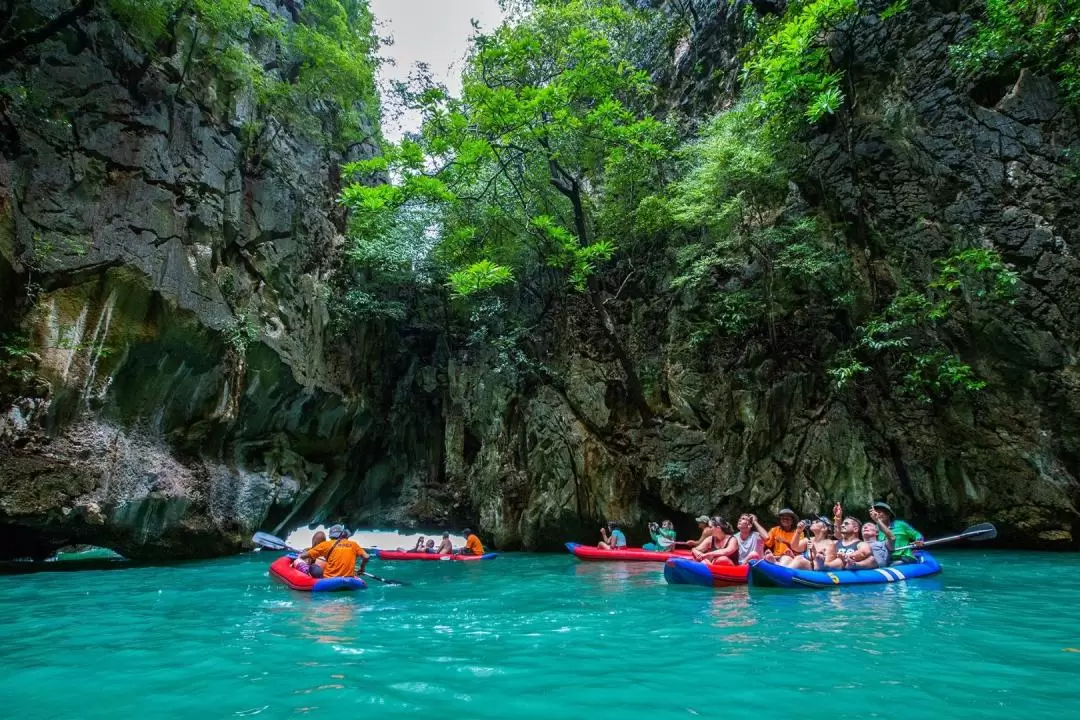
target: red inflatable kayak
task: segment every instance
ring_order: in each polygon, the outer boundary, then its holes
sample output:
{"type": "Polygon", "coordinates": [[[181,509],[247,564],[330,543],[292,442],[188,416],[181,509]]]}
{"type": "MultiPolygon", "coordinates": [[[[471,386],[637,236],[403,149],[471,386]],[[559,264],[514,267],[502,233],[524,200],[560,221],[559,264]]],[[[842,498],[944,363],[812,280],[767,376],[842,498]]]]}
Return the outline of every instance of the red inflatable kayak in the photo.
{"type": "Polygon", "coordinates": [[[710,587],[722,587],[747,584],[750,567],[746,565],[735,565],[707,564],[684,558],[675,558],[665,563],[664,574],[665,580],[671,584],[686,584],[710,587]]]}
{"type": "Polygon", "coordinates": [[[291,563],[296,556],[285,555],[274,561],[269,568],[269,573],[271,577],[285,584],[291,589],[300,591],[317,592],[347,591],[360,590],[366,588],[366,582],[358,577],[314,578],[292,567],[291,563]]]}
{"type": "Polygon", "coordinates": [[[377,557],[382,560],[453,561],[476,561],[493,559],[497,557],[497,553],[491,552],[480,555],[467,555],[461,554],[445,555],[441,555],[433,553],[423,553],[403,551],[396,551],[376,549],[374,552],[377,557]]]}
{"type": "Polygon", "coordinates": [[[593,561],[623,561],[646,562],[664,562],[672,558],[688,558],[692,556],[689,550],[683,550],[668,552],[649,551],[641,548],[625,548],[614,550],[604,550],[591,546],[582,545],[577,543],[566,543],[567,550],[580,560],[593,561]]]}

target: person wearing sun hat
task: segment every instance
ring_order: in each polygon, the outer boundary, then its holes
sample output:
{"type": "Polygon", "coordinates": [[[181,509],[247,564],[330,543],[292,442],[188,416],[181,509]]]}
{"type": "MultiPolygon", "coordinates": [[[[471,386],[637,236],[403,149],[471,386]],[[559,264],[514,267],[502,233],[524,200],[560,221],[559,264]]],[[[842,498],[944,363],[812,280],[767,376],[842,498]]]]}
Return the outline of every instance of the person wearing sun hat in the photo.
{"type": "Polygon", "coordinates": [[[797,522],[797,517],[794,511],[789,508],[782,508],[778,514],[778,525],[768,530],[763,527],[755,515],[749,516],[756,530],[762,538],[766,551],[763,560],[786,566],[790,565],[798,553],[805,552],[807,542],[803,530],[809,524],[804,522],[797,522]]]}
{"type": "MultiPolygon", "coordinates": [[[[878,540],[882,542],[890,540],[892,548],[899,548],[910,545],[920,549],[924,539],[922,534],[905,521],[898,519],[890,506],[882,501],[877,501],[870,507],[870,517],[879,527],[878,540]]],[[[904,550],[893,549],[890,560],[891,564],[909,563],[918,561],[910,548],[909,548],[904,550]]]]}
{"type": "Polygon", "coordinates": [[[697,524],[698,528],[701,532],[701,536],[696,540],[688,540],[684,541],[680,540],[677,544],[695,548],[702,543],[712,537],[713,532],[712,525],[709,521],[709,515],[698,515],[694,520],[697,524]]]}

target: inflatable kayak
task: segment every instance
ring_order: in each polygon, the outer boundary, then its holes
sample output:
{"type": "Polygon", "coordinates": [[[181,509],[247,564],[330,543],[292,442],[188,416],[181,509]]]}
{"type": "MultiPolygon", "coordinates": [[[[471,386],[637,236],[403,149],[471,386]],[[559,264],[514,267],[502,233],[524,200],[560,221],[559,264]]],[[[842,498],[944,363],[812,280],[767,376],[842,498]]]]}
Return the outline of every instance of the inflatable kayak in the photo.
{"type": "Polygon", "coordinates": [[[360,577],[314,578],[292,567],[291,562],[296,556],[285,555],[279,558],[270,565],[269,570],[270,576],[283,583],[293,590],[315,592],[351,591],[365,589],[367,584],[360,577]]]}
{"type": "Polygon", "coordinates": [[[756,587],[791,588],[813,588],[817,589],[851,585],[890,583],[931,576],[941,572],[940,564],[929,553],[920,553],[916,555],[918,562],[894,565],[884,568],[866,569],[850,571],[844,570],[815,571],[809,570],[797,570],[758,560],[750,565],[750,585],[756,587]]]}
{"type": "Polygon", "coordinates": [[[642,548],[625,548],[609,550],[604,550],[591,546],[582,545],[577,543],[566,543],[567,550],[580,560],[593,561],[622,561],[645,562],[664,562],[673,558],[691,558],[690,550],[669,552],[649,551],[642,548]]]}
{"type": "Polygon", "coordinates": [[[406,551],[397,551],[374,549],[375,556],[382,560],[453,561],[475,561],[495,559],[498,553],[490,552],[481,555],[466,555],[462,554],[442,555],[431,553],[422,553],[406,551]]]}
{"type": "Polygon", "coordinates": [[[671,558],[664,565],[664,578],[669,584],[694,585],[709,587],[725,587],[735,585],[745,585],[748,581],[749,565],[712,565],[685,558],[671,558]]]}

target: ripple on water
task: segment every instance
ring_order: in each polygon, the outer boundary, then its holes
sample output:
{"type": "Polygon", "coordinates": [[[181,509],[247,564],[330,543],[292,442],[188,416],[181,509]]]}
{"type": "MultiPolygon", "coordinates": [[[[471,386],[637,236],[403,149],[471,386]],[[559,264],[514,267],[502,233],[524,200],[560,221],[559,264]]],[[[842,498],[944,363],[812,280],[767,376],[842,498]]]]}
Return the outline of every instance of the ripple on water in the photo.
{"type": "Polygon", "coordinates": [[[394,564],[393,575],[413,584],[408,587],[373,586],[361,594],[323,597],[291,592],[265,577],[266,558],[249,557],[166,568],[0,578],[0,640],[6,669],[0,676],[5,717],[36,718],[108,718],[130,715],[173,717],[320,717],[341,713],[367,717],[571,718],[610,715],[656,719],[715,714],[728,707],[747,717],[770,717],[817,707],[839,718],[1069,717],[1080,711],[1074,680],[1080,673],[1080,650],[1080,577],[1076,555],[942,553],[946,572],[935,581],[835,592],[748,592],[746,587],[712,591],[666,586],[657,565],[579,564],[567,556],[505,556],[490,564],[394,564]]]}

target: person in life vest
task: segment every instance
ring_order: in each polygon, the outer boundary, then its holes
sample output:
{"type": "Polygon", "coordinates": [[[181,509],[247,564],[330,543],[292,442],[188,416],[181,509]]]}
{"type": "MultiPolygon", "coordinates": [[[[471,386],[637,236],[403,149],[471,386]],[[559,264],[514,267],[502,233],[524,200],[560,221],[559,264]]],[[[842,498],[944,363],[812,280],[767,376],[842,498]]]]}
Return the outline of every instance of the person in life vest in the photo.
{"type": "Polygon", "coordinates": [[[363,548],[349,538],[349,531],[342,525],[338,524],[331,527],[327,532],[329,539],[312,547],[301,555],[300,559],[309,563],[320,558],[325,558],[324,577],[328,578],[356,576],[356,561],[360,559],[360,574],[365,571],[369,557],[363,548]]]}

